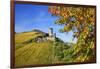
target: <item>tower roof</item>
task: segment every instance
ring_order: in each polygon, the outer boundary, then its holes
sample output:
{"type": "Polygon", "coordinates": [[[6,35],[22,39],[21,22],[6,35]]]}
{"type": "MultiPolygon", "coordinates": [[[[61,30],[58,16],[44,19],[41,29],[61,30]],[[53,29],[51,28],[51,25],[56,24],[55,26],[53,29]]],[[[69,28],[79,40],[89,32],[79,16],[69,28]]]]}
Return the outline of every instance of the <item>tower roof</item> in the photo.
{"type": "Polygon", "coordinates": [[[50,28],[48,29],[52,29],[54,28],[50,28]]]}

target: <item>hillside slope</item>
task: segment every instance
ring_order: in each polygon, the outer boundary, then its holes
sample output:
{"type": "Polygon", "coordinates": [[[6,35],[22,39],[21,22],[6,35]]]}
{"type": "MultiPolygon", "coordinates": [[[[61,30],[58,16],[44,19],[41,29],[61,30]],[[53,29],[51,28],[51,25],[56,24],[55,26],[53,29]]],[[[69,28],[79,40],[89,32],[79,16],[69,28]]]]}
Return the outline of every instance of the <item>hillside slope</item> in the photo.
{"type": "Polygon", "coordinates": [[[35,65],[39,64],[37,65],[42,64],[51,64],[53,59],[53,54],[52,56],[53,52],[53,50],[52,52],[53,48],[53,42],[48,40],[47,41],[39,42],[40,43],[33,42],[25,43],[25,42],[35,38],[41,35],[42,37],[42,33],[41,33],[34,31],[35,32],[31,31],[33,32],[27,32],[15,34],[15,63],[16,67],[23,66],[31,65],[35,65]]]}

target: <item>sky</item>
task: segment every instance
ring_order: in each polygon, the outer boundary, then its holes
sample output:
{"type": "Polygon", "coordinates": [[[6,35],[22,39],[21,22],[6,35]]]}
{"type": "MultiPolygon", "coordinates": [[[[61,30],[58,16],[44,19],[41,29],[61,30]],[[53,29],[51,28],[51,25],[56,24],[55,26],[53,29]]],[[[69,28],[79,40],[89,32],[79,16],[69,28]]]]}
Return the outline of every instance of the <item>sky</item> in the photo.
{"type": "Polygon", "coordinates": [[[44,32],[48,33],[49,28],[53,28],[54,34],[55,32],[57,37],[58,37],[65,42],[74,42],[75,44],[76,40],[74,40],[72,41],[73,32],[72,31],[68,33],[61,33],[60,34],[59,29],[63,28],[63,26],[55,24],[55,21],[59,18],[56,16],[52,16],[50,12],[48,12],[48,6],[46,5],[39,5],[25,4],[16,4],[15,7],[15,32],[19,32],[18,33],[27,31],[31,31],[35,29],[38,29],[44,32]]]}

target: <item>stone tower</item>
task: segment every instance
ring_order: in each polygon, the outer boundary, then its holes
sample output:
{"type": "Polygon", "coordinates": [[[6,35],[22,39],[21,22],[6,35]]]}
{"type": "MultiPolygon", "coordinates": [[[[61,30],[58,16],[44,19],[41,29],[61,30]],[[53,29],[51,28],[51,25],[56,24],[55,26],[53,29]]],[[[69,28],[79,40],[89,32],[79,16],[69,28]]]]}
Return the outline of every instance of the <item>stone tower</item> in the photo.
{"type": "Polygon", "coordinates": [[[48,32],[49,36],[48,35],[47,40],[49,40],[54,41],[56,36],[56,33],[53,33],[53,28],[49,28],[49,34],[48,32]]]}
{"type": "Polygon", "coordinates": [[[49,37],[53,37],[53,28],[49,28],[49,37]]]}

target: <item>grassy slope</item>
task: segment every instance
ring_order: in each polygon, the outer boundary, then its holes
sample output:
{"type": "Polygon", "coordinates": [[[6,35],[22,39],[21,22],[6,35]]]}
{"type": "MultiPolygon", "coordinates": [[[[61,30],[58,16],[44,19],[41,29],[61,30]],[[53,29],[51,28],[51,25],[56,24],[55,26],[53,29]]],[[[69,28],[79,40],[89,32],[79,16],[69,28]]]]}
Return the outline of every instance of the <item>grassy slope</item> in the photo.
{"type": "Polygon", "coordinates": [[[15,49],[16,47],[15,52],[15,65],[18,66],[32,65],[39,64],[51,64],[52,62],[53,55],[52,54],[53,50],[52,52],[53,49],[52,48],[53,43],[49,41],[48,41],[37,43],[34,42],[26,44],[21,44],[24,42],[31,39],[31,38],[35,38],[36,37],[39,35],[42,35],[40,34],[36,34],[36,32],[27,32],[25,33],[20,33],[15,35],[15,43],[16,43],[15,47],[16,45],[15,49]]]}

